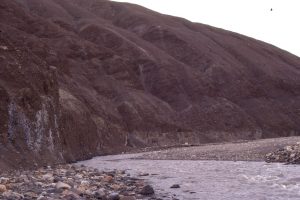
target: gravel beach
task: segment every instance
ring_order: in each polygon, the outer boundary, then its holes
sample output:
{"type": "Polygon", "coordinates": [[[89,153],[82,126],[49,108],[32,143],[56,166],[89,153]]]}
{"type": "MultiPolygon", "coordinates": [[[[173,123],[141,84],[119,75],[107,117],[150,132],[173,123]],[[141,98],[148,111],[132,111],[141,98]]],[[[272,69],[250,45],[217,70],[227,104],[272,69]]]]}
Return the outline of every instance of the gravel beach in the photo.
{"type": "Polygon", "coordinates": [[[103,200],[124,200],[147,199],[156,200],[155,192],[151,186],[146,184],[142,179],[132,177],[132,176],[124,171],[113,170],[104,172],[96,169],[79,165],[67,164],[69,165],[60,165],[53,167],[50,166],[34,170],[22,171],[14,171],[0,174],[0,200],[31,200],[35,199],[42,200],[55,200],[59,199],[70,200],[94,200],[98,199],[103,200]]]}
{"type": "Polygon", "coordinates": [[[203,145],[199,146],[193,146],[179,147],[145,153],[144,155],[138,157],[138,159],[168,160],[217,160],[240,161],[264,161],[265,155],[268,153],[275,151],[288,145],[293,145],[300,141],[299,135],[294,137],[286,137],[278,138],[264,139],[252,141],[245,141],[228,143],[208,144],[203,145]]]}

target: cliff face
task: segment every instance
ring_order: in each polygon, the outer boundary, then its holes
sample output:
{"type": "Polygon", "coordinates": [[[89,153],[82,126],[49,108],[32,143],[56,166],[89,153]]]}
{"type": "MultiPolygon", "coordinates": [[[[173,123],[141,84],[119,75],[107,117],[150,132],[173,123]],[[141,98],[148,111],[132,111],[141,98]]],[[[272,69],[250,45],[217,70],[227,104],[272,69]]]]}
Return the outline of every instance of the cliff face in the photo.
{"type": "Polygon", "coordinates": [[[33,159],[38,164],[56,161],[61,162],[87,158],[97,154],[120,152],[127,148],[167,144],[216,142],[233,140],[296,135],[300,135],[300,59],[295,56],[268,44],[234,33],[201,24],[192,23],[184,19],[163,15],[135,5],[98,0],[1,0],[0,5],[0,134],[1,138],[0,145],[3,166],[21,162],[31,164],[33,159]]]}
{"type": "Polygon", "coordinates": [[[23,43],[24,33],[11,27],[1,25],[0,42],[0,61],[1,65],[0,72],[0,137],[1,161],[4,161],[5,165],[15,165],[25,162],[30,162],[43,158],[44,162],[63,159],[60,154],[61,150],[57,148],[55,144],[60,140],[59,120],[60,116],[59,100],[57,76],[57,69],[48,65],[31,51],[30,47],[26,47],[23,43]]]}

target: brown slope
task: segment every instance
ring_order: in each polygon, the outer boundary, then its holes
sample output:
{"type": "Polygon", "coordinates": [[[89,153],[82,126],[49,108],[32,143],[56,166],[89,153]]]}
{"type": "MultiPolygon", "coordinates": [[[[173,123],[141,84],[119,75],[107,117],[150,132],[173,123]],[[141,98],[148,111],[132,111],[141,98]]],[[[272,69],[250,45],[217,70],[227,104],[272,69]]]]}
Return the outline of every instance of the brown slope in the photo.
{"type": "MultiPolygon", "coordinates": [[[[163,15],[135,5],[98,0],[2,0],[0,4],[0,15],[1,45],[9,46],[10,51],[0,49],[1,55],[6,57],[0,61],[3,68],[0,75],[1,95],[0,113],[4,116],[0,121],[2,137],[7,138],[8,126],[14,114],[8,111],[10,105],[27,86],[35,91],[36,99],[45,96],[43,87],[39,80],[30,77],[30,70],[42,78],[46,68],[55,69],[57,83],[52,92],[46,94],[59,99],[60,104],[54,102],[55,112],[49,112],[49,119],[59,116],[57,122],[59,137],[54,145],[54,153],[39,148],[38,153],[52,154],[63,149],[63,157],[68,160],[82,159],[96,154],[108,152],[119,152],[128,146],[176,144],[187,142],[205,142],[296,135],[300,134],[300,58],[268,44],[234,33],[201,24],[196,24],[180,18],[163,15]],[[9,68],[8,56],[21,63],[21,58],[17,57],[16,46],[30,60],[22,69],[28,69],[26,77],[22,78],[9,68]]],[[[38,107],[28,112],[25,105],[20,105],[18,115],[27,116],[31,135],[36,133],[34,117],[42,108],[38,107]]],[[[26,133],[24,126],[20,131],[20,140],[14,144],[10,141],[2,142],[3,149],[15,149],[21,145],[30,152],[32,150],[21,142],[26,133]]],[[[54,123],[42,132],[45,144],[50,141],[49,132],[56,128],[54,123]]]]}

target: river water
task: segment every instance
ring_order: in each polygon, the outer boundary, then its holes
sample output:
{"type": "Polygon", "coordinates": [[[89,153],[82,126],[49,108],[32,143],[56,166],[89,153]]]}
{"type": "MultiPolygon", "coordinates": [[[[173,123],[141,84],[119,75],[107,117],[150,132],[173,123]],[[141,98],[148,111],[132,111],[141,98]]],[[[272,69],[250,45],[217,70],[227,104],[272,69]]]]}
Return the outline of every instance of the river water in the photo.
{"type": "Polygon", "coordinates": [[[279,164],[268,164],[263,162],[225,161],[200,161],[178,160],[148,160],[134,159],[142,154],[125,154],[121,155],[96,157],[90,160],[78,163],[105,171],[109,171],[113,169],[124,170],[132,175],[138,176],[144,173],[149,173],[149,175],[139,177],[144,179],[152,185],[159,196],[166,196],[161,199],[171,199],[174,197],[181,200],[246,200],[300,200],[300,166],[279,164]],[[179,184],[181,188],[173,189],[169,188],[174,184],[179,184]]]}

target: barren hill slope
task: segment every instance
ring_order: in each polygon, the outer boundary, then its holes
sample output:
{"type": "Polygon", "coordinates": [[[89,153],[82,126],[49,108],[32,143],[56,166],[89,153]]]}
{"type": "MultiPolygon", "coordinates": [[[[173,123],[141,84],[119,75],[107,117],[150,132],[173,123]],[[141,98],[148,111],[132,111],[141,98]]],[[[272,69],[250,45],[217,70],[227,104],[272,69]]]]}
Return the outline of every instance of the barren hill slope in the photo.
{"type": "Polygon", "coordinates": [[[0,149],[3,166],[21,162],[31,164],[33,160],[38,164],[56,161],[60,162],[87,158],[97,154],[119,152],[127,148],[158,145],[171,145],[183,143],[200,143],[226,141],[295,135],[300,135],[300,58],[266,43],[234,33],[209,26],[190,22],[184,19],[160,14],[136,5],[99,0],[1,0],[0,5],[0,137],[0,149]]]}

